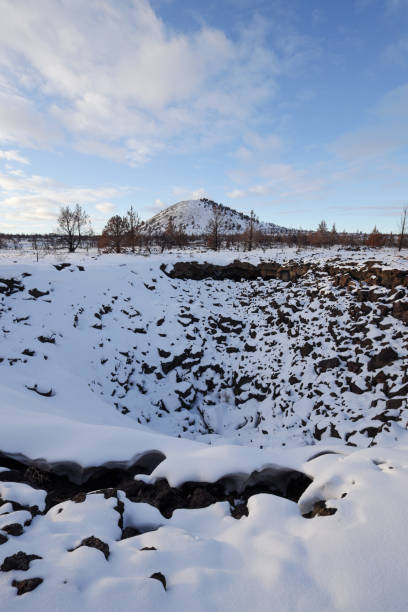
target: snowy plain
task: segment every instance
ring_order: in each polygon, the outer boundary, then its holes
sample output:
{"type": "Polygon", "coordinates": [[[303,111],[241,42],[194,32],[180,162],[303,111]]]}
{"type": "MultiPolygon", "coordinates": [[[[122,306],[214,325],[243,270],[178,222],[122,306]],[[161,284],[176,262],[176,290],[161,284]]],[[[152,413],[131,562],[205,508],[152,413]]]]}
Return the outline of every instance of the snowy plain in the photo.
{"type": "Polygon", "coordinates": [[[45,255],[37,262],[33,253],[3,251],[0,255],[0,388],[0,537],[0,610],[128,610],[138,606],[148,610],[333,610],[362,611],[405,610],[408,593],[405,564],[407,545],[408,478],[407,393],[401,390],[407,383],[408,351],[406,322],[392,316],[391,303],[406,299],[406,287],[373,287],[377,299],[362,306],[360,289],[368,290],[364,282],[338,287],[323,269],[330,264],[357,271],[374,259],[382,269],[408,271],[408,257],[393,250],[298,250],[284,248],[248,253],[176,252],[149,256],[80,254],[45,255]],[[149,503],[131,501],[119,487],[112,493],[89,491],[78,501],[69,498],[46,507],[49,490],[38,482],[14,481],[6,475],[18,471],[17,464],[68,477],[80,487],[99,466],[125,470],[144,461],[145,474],[135,475],[148,485],[166,479],[172,488],[188,483],[215,483],[226,478],[237,493],[260,477],[277,481],[294,469],[312,480],[297,500],[271,493],[254,493],[247,501],[247,515],[233,518],[229,501],[218,501],[202,508],[178,507],[167,517],[149,503]],[[322,267],[291,284],[280,281],[179,280],[167,276],[176,262],[196,261],[225,266],[237,258],[257,265],[261,260],[294,265],[312,263],[322,267]],[[371,372],[369,363],[380,345],[393,348],[398,357],[371,372]],[[18,551],[37,556],[25,569],[4,569],[18,551]],[[17,596],[13,580],[42,579],[36,588],[17,596]],[[109,554],[81,542],[93,536],[108,546],[109,554]],[[312,343],[315,352],[300,357],[298,347],[312,343]],[[336,366],[315,367],[320,361],[337,357],[336,366]],[[323,502],[330,512],[313,513],[316,503],[323,502]],[[125,528],[135,528],[139,534],[124,538],[125,528]],[[166,584],[150,577],[159,572],[165,577],[166,584]]]}

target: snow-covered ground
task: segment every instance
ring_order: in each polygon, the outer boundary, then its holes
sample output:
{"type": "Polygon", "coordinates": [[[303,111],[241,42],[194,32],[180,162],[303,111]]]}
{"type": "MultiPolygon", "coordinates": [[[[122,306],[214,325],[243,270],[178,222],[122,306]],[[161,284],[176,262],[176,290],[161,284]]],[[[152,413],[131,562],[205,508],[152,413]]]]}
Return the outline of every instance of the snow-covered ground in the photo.
{"type": "Polygon", "coordinates": [[[33,252],[0,252],[0,503],[0,609],[101,610],[158,609],[217,610],[405,610],[408,593],[405,576],[408,445],[408,333],[404,318],[398,315],[407,300],[408,256],[393,250],[299,250],[284,248],[240,254],[238,259],[254,264],[271,261],[290,267],[310,266],[297,280],[184,280],[169,277],[175,263],[192,261],[227,266],[237,257],[237,253],[179,252],[149,257],[87,253],[48,255],[37,261],[33,252]],[[368,280],[338,280],[371,268],[402,271],[401,284],[390,287],[368,280]],[[171,488],[159,493],[165,478],[171,488]]]}

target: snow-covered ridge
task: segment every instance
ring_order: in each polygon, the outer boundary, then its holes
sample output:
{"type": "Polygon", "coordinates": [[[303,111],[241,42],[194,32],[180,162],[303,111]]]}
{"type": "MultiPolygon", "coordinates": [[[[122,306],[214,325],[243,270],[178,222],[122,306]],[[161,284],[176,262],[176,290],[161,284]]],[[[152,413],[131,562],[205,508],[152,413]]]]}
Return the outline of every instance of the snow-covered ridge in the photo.
{"type": "MultiPolygon", "coordinates": [[[[214,205],[218,206],[224,212],[225,218],[225,234],[230,234],[243,233],[247,229],[249,220],[248,216],[229,207],[224,206],[205,199],[191,200],[181,201],[168,207],[161,211],[145,222],[144,227],[155,233],[160,233],[166,230],[170,219],[175,227],[182,226],[184,233],[188,235],[201,235],[206,232],[208,225],[213,214],[213,209],[214,205]]],[[[273,223],[263,222],[256,223],[257,228],[267,234],[274,234],[288,231],[286,229],[273,223]]]]}

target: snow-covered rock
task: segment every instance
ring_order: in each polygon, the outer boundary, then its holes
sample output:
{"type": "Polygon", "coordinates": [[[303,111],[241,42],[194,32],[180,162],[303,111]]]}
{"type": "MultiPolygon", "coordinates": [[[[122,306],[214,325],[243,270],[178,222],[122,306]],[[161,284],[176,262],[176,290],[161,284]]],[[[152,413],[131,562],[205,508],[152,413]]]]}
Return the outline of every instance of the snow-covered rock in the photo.
{"type": "Polygon", "coordinates": [[[49,255],[37,262],[32,254],[0,253],[0,608],[9,611],[41,610],[125,611],[134,607],[149,610],[255,610],[368,612],[405,611],[408,594],[405,565],[408,536],[405,528],[408,497],[407,326],[395,303],[406,303],[408,258],[389,250],[368,251],[276,249],[241,255],[241,260],[254,267],[273,262],[300,273],[290,277],[232,279],[171,277],[176,263],[195,261],[221,267],[232,264],[237,254],[177,252],[149,257],[89,254],[49,255]]]}

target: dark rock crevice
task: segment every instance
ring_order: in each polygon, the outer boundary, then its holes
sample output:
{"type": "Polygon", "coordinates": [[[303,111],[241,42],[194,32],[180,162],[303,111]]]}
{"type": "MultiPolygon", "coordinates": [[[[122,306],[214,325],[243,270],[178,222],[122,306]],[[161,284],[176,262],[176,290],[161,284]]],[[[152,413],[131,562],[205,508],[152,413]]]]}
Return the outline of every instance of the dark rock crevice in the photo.
{"type": "Polygon", "coordinates": [[[130,501],[147,503],[157,508],[165,518],[170,518],[176,509],[191,509],[204,508],[218,502],[229,502],[232,516],[236,519],[248,514],[247,502],[250,497],[262,493],[276,495],[297,502],[312,480],[302,472],[281,468],[268,468],[259,472],[255,471],[251,475],[237,474],[226,476],[213,483],[205,482],[186,482],[178,487],[171,487],[166,479],[160,479],[152,484],[137,480],[120,485],[120,489],[124,491],[130,501]]]}
{"type": "MultiPolygon", "coordinates": [[[[94,488],[102,488],[104,482],[112,482],[111,486],[124,477],[133,476],[137,474],[150,474],[166,457],[161,451],[151,450],[140,454],[127,461],[111,461],[99,466],[95,466],[84,468],[79,463],[64,461],[51,463],[42,458],[31,459],[22,454],[7,454],[0,451],[0,467],[5,467],[20,473],[19,482],[26,482],[20,474],[28,468],[35,468],[46,477],[53,479],[64,478],[72,485],[80,486],[84,484],[88,487],[95,484],[94,488]]],[[[0,480],[8,479],[7,472],[0,473],[0,480]]],[[[46,488],[39,485],[37,488],[46,488]]],[[[33,485],[33,481],[27,483],[33,485]]]]}
{"type": "MultiPolygon", "coordinates": [[[[295,470],[279,467],[271,467],[248,474],[237,473],[225,476],[214,483],[204,482],[186,482],[178,487],[171,487],[166,479],[159,479],[152,484],[134,478],[140,472],[140,466],[133,465],[128,468],[117,468],[109,469],[102,467],[87,480],[81,483],[72,482],[67,476],[51,472],[42,472],[35,466],[28,466],[12,458],[7,458],[3,456],[0,460],[0,464],[9,467],[9,471],[0,472],[0,481],[23,482],[35,488],[47,490],[45,513],[53,506],[68,500],[80,503],[84,502],[88,493],[102,493],[107,497],[117,496],[117,491],[122,490],[130,501],[147,503],[159,509],[164,517],[170,518],[176,509],[191,509],[204,508],[218,502],[229,502],[232,516],[239,518],[248,514],[247,502],[250,497],[262,493],[273,494],[296,502],[312,481],[308,476],[295,470]]],[[[120,516],[119,525],[123,532],[123,503],[118,501],[117,510],[120,516]]],[[[30,509],[33,515],[42,514],[36,507],[30,509]]],[[[24,507],[13,502],[13,509],[21,509],[24,507]]],[[[130,531],[123,536],[130,537],[130,531]]]]}

